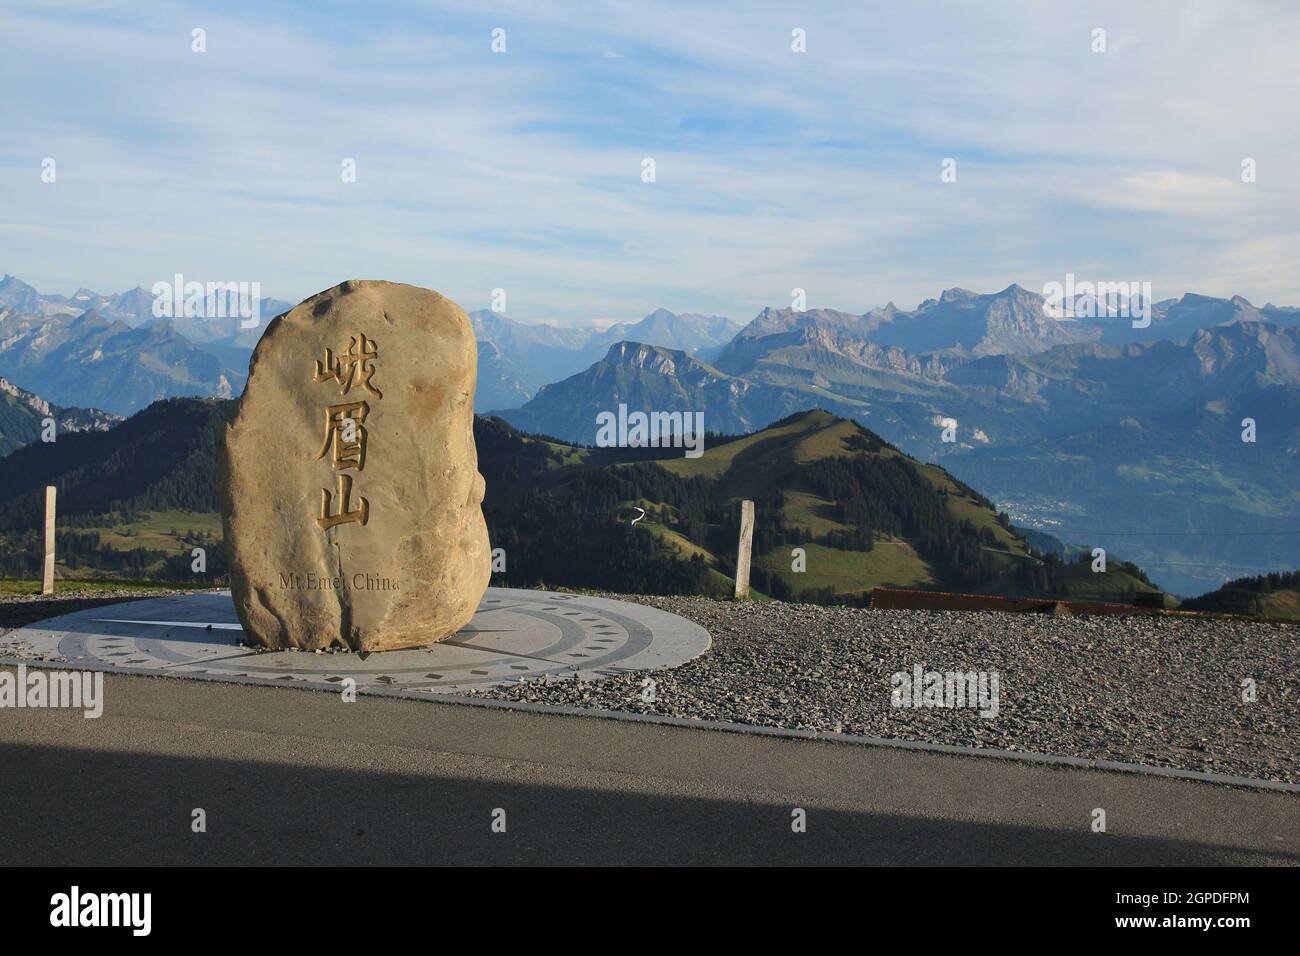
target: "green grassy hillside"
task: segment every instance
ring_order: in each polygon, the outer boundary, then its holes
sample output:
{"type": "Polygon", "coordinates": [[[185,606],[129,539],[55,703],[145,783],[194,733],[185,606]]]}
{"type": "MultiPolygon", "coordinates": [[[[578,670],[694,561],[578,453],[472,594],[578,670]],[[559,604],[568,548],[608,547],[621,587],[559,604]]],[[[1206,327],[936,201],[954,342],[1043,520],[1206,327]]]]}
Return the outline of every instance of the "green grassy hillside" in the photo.
{"type": "MultiPolygon", "coordinates": [[[[860,598],[874,587],[904,587],[1006,594],[1035,594],[1121,602],[1136,592],[1156,590],[1137,569],[1111,560],[1105,573],[1092,573],[1090,563],[1064,563],[1037,553],[987,499],[936,465],[918,463],[858,424],[819,410],[793,416],[760,432],[713,446],[699,459],[678,458],[659,462],[658,467],[683,478],[704,478],[714,483],[716,495],[731,504],[745,497],[762,503],[757,524],[766,531],[756,539],[754,566],[780,582],[773,589],[781,593],[831,599],[860,598]],[[863,483],[857,490],[847,484],[856,478],[863,483]]],[[[727,567],[728,552],[719,557],[704,549],[709,565],[727,567]]]]}
{"type": "Polygon", "coordinates": [[[1187,610],[1237,614],[1285,620],[1300,620],[1300,570],[1284,573],[1280,572],[1231,580],[1213,592],[1183,602],[1182,607],[1187,610]]]}
{"type": "MultiPolygon", "coordinates": [[[[1115,600],[1151,586],[1115,561],[1107,576],[1035,552],[986,498],[935,465],[918,463],[855,423],[816,409],[788,417],[759,432],[741,436],[709,436],[703,456],[688,459],[677,449],[584,448],[519,432],[499,419],[477,419],[474,433],[488,494],[484,505],[493,545],[505,551],[506,570],[492,578],[499,585],[545,585],[660,593],[731,594],[741,500],[757,503],[751,581],[757,596],[861,603],[875,586],[1070,596],[1115,600]]],[[[0,461],[0,572],[9,577],[28,577],[37,566],[40,487],[49,482],[60,487],[59,576],[191,579],[189,554],[195,546],[208,551],[207,581],[225,571],[213,484],[214,431],[228,403],[174,400],[155,404],[106,434],[70,435],[53,447],[32,446],[0,461]]]]}

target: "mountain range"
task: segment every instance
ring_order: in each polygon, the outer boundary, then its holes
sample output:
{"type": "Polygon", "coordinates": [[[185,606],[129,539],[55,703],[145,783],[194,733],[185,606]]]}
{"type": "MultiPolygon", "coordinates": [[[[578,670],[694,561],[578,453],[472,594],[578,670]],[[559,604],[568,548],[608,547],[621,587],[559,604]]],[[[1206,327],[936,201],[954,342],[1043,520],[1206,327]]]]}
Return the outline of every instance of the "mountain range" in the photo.
{"type": "MultiPolygon", "coordinates": [[[[260,322],[248,330],[218,294],[209,294],[199,316],[175,315],[157,319],[153,313],[154,295],[141,287],[108,296],[82,287],[71,296],[45,293],[7,273],[0,281],[0,374],[51,400],[65,401],[67,395],[80,395],[76,402],[127,415],[160,398],[196,395],[225,397],[241,389],[251,352],[270,320],[292,307],[292,303],[263,296],[259,302],[260,322]],[[114,380],[103,372],[108,365],[130,372],[114,380]],[[83,339],[90,349],[71,347],[83,339]]],[[[582,370],[600,358],[612,343],[628,339],[692,351],[722,347],[741,326],[724,317],[674,313],[658,308],[637,322],[615,323],[604,328],[527,324],[487,309],[469,313],[479,344],[479,385],[476,404],[480,410],[517,407],[528,401],[542,386],[582,370]]]]}
{"type": "MultiPolygon", "coordinates": [[[[136,287],[125,292],[106,295],[81,287],[70,297],[57,294],[44,294],[14,276],[6,274],[0,280],[0,306],[21,314],[76,316],[91,310],[109,321],[118,320],[134,329],[155,322],[153,293],[141,287],[136,287]]],[[[171,321],[187,337],[200,342],[232,340],[244,343],[251,349],[269,320],[292,307],[293,303],[266,297],[259,298],[258,306],[261,322],[256,329],[243,329],[238,318],[218,317],[228,306],[218,309],[215,303],[224,296],[213,290],[205,298],[200,317],[182,315],[171,317],[171,321]]]]}
{"type": "Polygon", "coordinates": [[[817,406],[864,424],[893,445],[943,465],[999,502],[1019,523],[1064,536],[1073,543],[1122,551],[1175,591],[1195,594],[1240,573],[1300,565],[1300,491],[1293,480],[1300,451],[1300,338],[1294,311],[1190,294],[1152,306],[1152,326],[1172,336],[1155,340],[1125,319],[1064,322],[1045,314],[1042,297],[1014,286],[985,297],[953,289],[906,315],[890,306],[862,315],[825,310],[764,310],[709,362],[682,352],[622,342],[591,368],[540,390],[526,405],[498,413],[517,427],[587,444],[594,440],[597,413],[618,409],[704,411],[705,428],[723,432],[759,428],[798,409],[817,406]],[[1246,418],[1256,422],[1255,441],[1242,441],[1246,418]]]}
{"type": "Polygon", "coordinates": [[[69,297],[42,293],[9,274],[0,279],[0,374],[52,402],[100,409],[125,416],[161,398],[192,395],[228,397],[242,389],[251,350],[269,320],[292,304],[268,298],[260,299],[261,319],[256,328],[246,329],[225,303],[218,309],[216,292],[207,298],[200,317],[154,318],[152,294],[141,287],[108,296],[83,288],[69,297]]]}
{"type": "Polygon", "coordinates": [[[247,360],[192,342],[165,319],[132,328],[120,319],[107,319],[93,310],[75,315],[23,314],[0,308],[0,374],[59,405],[89,406],[125,416],[160,398],[189,395],[230,397],[241,389],[247,373],[247,360]]]}
{"type": "MultiPolygon", "coordinates": [[[[598,328],[524,323],[489,310],[470,313],[479,347],[478,411],[496,413],[520,429],[582,444],[593,443],[598,413],[618,410],[703,411],[707,430],[735,434],[756,430],[814,406],[862,424],[904,452],[941,464],[997,501],[1021,525],[1068,537],[1073,545],[1112,547],[1141,562],[1158,580],[1179,593],[1197,593],[1240,574],[1300,565],[1300,496],[1292,477],[1300,450],[1300,310],[1190,293],[1150,304],[1149,326],[1115,313],[1058,319],[1041,296],[1014,284],[991,294],[952,288],[908,311],[891,304],[862,313],[768,307],[743,326],[723,317],[655,310],[639,321],[598,328]],[[1245,419],[1255,421],[1256,441],[1242,442],[1245,419]]],[[[181,395],[230,396],[241,389],[256,330],[193,319],[154,319],[141,289],[109,297],[81,289],[71,297],[46,296],[8,275],[0,284],[0,374],[51,403],[129,414],[156,399],[181,395]]]]}
{"type": "Polygon", "coordinates": [[[503,313],[481,310],[469,313],[480,346],[479,365],[480,386],[475,406],[481,410],[519,407],[545,385],[577,373],[600,359],[612,345],[626,340],[690,352],[722,347],[739,331],[741,325],[725,317],[673,313],[660,307],[635,323],[616,323],[603,329],[521,323],[503,313]]]}
{"type": "Polygon", "coordinates": [[[30,392],[0,378],[0,457],[25,445],[40,441],[45,433],[47,419],[54,422],[53,437],[56,442],[62,434],[83,431],[105,431],[123,419],[119,416],[93,409],[57,406],[30,392]]]}

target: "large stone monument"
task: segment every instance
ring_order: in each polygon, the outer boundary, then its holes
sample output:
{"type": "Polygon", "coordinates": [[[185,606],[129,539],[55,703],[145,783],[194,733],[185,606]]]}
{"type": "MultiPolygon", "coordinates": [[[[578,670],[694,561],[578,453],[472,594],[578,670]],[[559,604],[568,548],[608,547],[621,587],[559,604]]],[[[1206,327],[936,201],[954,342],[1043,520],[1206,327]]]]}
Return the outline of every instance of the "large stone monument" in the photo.
{"type": "Polygon", "coordinates": [[[409,285],[352,280],[310,298],[271,323],[252,356],[248,383],[218,441],[218,483],[233,596],[244,631],[254,643],[273,648],[384,650],[426,645],[448,638],[471,620],[490,577],[490,550],[481,505],[484,494],[472,431],[477,349],[470,321],[458,305],[434,292],[409,285]]]}

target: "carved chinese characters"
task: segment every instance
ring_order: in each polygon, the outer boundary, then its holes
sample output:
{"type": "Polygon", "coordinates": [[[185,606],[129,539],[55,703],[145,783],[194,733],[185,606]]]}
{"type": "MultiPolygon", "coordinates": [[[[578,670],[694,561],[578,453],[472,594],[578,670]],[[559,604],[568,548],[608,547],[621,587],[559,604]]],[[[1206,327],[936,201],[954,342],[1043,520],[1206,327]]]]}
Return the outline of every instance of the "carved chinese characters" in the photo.
{"type": "MultiPolygon", "coordinates": [[[[337,477],[338,512],[332,512],[331,490],[322,488],[318,524],[323,530],[352,520],[365,526],[369,515],[369,501],[361,496],[355,511],[349,508],[352,486],[352,476],[342,473],[347,469],[364,470],[367,433],[363,424],[371,408],[366,400],[329,405],[326,409],[324,442],[316,459],[331,451],[331,463],[337,477]]],[[[317,360],[313,380],[317,382],[334,381],[341,384],[340,395],[345,396],[358,384],[376,399],[382,399],[382,393],[370,383],[375,370],[373,363],[378,354],[377,347],[363,334],[352,337],[348,351],[336,361],[331,350],[327,348],[324,362],[317,360]]]]}

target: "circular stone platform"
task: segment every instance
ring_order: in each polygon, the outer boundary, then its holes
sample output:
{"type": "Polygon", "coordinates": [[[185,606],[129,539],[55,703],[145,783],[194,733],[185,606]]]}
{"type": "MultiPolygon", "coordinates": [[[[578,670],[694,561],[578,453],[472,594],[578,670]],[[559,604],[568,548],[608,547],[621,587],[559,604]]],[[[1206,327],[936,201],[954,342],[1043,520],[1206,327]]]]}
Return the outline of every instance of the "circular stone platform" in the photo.
{"type": "Polygon", "coordinates": [[[363,654],[262,651],[240,646],[244,638],[229,591],[170,596],[98,607],[38,622],[0,636],[0,662],[256,683],[337,686],[350,676],[359,690],[383,688],[423,693],[449,693],[543,676],[597,678],[614,674],[679,666],[710,647],[709,633],[689,620],[651,607],[603,598],[519,589],[489,588],[471,622],[453,637],[427,648],[363,654]]]}

